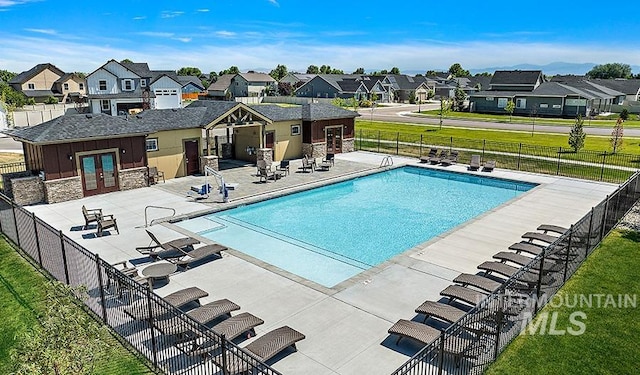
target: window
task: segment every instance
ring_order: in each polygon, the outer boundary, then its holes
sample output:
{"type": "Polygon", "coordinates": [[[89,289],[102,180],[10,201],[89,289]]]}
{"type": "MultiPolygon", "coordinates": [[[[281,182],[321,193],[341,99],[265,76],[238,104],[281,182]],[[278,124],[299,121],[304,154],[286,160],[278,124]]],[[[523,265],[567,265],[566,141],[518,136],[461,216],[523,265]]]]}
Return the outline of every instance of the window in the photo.
{"type": "Polygon", "coordinates": [[[100,80],[99,83],[99,90],[102,91],[106,91],[107,89],[107,81],[105,80],[100,80]]]}
{"type": "Polygon", "coordinates": [[[109,100],[101,100],[101,107],[103,111],[110,111],[110,104],[109,100]]]}
{"type": "Polygon", "coordinates": [[[158,139],[156,138],[150,138],[146,139],[146,150],[147,152],[152,151],[158,151],[158,139]]]}
{"type": "Polygon", "coordinates": [[[291,135],[294,136],[296,135],[300,135],[301,129],[300,125],[298,124],[294,125],[291,125],[291,135]]]}
{"type": "Polygon", "coordinates": [[[134,87],[133,80],[129,79],[125,79],[124,81],[123,79],[123,91],[133,91],[134,89],[134,87]]]}
{"type": "Polygon", "coordinates": [[[519,99],[516,99],[516,108],[521,109],[525,109],[526,107],[526,99],[521,98],[517,98],[519,99]]]}
{"type": "Polygon", "coordinates": [[[484,98],[486,99],[484,100],[489,101],[493,101],[494,99],[494,97],[490,96],[484,98]]]}
{"type": "Polygon", "coordinates": [[[79,90],[84,90],[84,83],[79,83],[79,90]]]}
{"type": "Polygon", "coordinates": [[[27,85],[29,90],[35,90],[35,84],[33,83],[28,83],[27,85]]]}
{"type": "Polygon", "coordinates": [[[146,79],[141,79],[140,82],[140,86],[142,87],[146,87],[146,79]]]}
{"type": "Polygon", "coordinates": [[[497,108],[505,108],[507,104],[508,100],[507,98],[498,98],[497,108]]]}
{"type": "Polygon", "coordinates": [[[68,91],[69,89],[69,85],[68,83],[64,83],[63,85],[63,89],[64,91],[68,91]]]}
{"type": "Polygon", "coordinates": [[[541,103],[540,106],[540,108],[548,108],[548,104],[544,103],[541,103]]]}
{"type": "Polygon", "coordinates": [[[561,106],[560,104],[554,104],[553,107],[554,109],[558,109],[562,107],[561,106]]]}

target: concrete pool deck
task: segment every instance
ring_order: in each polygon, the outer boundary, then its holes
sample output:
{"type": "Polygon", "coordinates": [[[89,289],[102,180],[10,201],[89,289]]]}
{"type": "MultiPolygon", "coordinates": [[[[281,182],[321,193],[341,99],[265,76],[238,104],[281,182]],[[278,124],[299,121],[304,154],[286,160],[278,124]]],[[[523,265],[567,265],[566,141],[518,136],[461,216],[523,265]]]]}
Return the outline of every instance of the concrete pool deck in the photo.
{"type": "MultiPolygon", "coordinates": [[[[203,303],[226,297],[241,306],[241,312],[250,312],[266,322],[257,328],[258,335],[285,324],[305,334],[307,338],[297,344],[298,352],[279,357],[273,367],[284,374],[390,374],[420,348],[409,340],[403,340],[395,347],[395,337],[389,337],[387,331],[399,318],[410,319],[415,317],[414,309],[425,300],[440,300],[439,294],[460,272],[477,273],[476,266],[519,240],[522,233],[533,230],[541,223],[569,226],[583,216],[618,186],[610,184],[496,169],[493,173],[469,172],[541,184],[519,197],[456,228],[410,250],[334,288],[319,287],[231,250],[223,253],[223,258],[197,265],[186,271],[173,274],[169,283],[155,290],[161,297],[184,287],[197,286],[210,293],[203,303]]],[[[108,262],[130,260],[137,264],[147,261],[135,248],[150,243],[145,230],[145,206],[172,207],[178,216],[185,216],[253,201],[315,186],[377,170],[384,155],[363,152],[336,155],[336,165],[327,172],[297,173],[298,161],[292,162],[290,175],[276,182],[258,183],[254,167],[238,166],[220,171],[226,181],[239,183],[238,190],[230,192],[231,203],[222,204],[219,195],[198,201],[185,195],[190,186],[204,183],[204,177],[189,177],[172,180],[151,187],[90,197],[64,203],[26,207],[38,216],[108,262]],[[81,212],[82,204],[89,208],[102,208],[105,214],[115,214],[121,233],[95,238],[95,230],[80,230],[84,222],[81,212]]],[[[177,225],[157,224],[149,227],[162,241],[182,236],[177,225]]],[[[393,156],[394,165],[418,165],[417,159],[393,156]]],[[[148,221],[165,216],[169,210],[148,209],[148,221]]],[[[454,165],[443,169],[466,173],[466,165],[454,165]]],[[[239,344],[244,346],[250,339],[239,344]]]]}

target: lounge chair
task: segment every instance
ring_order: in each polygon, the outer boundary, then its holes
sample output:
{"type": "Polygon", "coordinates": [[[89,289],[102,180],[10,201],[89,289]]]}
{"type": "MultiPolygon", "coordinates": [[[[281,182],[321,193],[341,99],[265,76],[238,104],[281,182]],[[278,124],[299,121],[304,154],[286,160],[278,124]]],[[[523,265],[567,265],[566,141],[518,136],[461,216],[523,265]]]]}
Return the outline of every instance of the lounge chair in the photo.
{"type": "Polygon", "coordinates": [[[568,228],[563,227],[555,225],[545,224],[541,224],[543,225],[538,226],[537,230],[543,231],[544,234],[547,234],[548,232],[552,232],[560,234],[563,234],[569,230],[568,228]]]}
{"type": "Polygon", "coordinates": [[[97,230],[96,234],[99,238],[100,237],[104,234],[104,231],[113,227],[116,231],[119,235],[119,231],[115,217],[112,215],[100,215],[102,216],[97,219],[97,230]]]}
{"type": "MultiPolygon", "coordinates": [[[[263,335],[243,348],[243,349],[251,354],[262,362],[267,361],[285,349],[291,346],[296,352],[296,342],[303,340],[305,335],[287,326],[284,326],[273,330],[263,335]]],[[[250,367],[248,362],[236,356],[227,355],[227,368],[225,373],[232,375],[249,372],[250,367]]],[[[212,359],[219,367],[223,366],[222,356],[220,355],[212,359]]]]}
{"type": "Polygon", "coordinates": [[[456,164],[458,160],[459,153],[456,149],[449,154],[449,156],[441,160],[441,164],[444,166],[448,166],[451,165],[456,164]]]}
{"type": "Polygon", "coordinates": [[[500,282],[478,275],[462,273],[453,280],[455,283],[459,283],[464,287],[470,285],[488,292],[491,293],[498,289],[502,284],[500,282]]]}
{"type": "MultiPolygon", "coordinates": [[[[189,311],[186,315],[190,317],[201,324],[207,324],[216,319],[227,314],[230,318],[232,311],[240,310],[240,306],[226,299],[222,299],[205,304],[189,311]]],[[[179,335],[189,331],[189,326],[182,324],[176,324],[175,319],[171,318],[166,320],[159,320],[154,323],[154,326],[167,335],[179,335]]]]}
{"type": "MultiPolygon", "coordinates": [[[[252,332],[255,336],[255,328],[259,325],[264,324],[263,320],[249,313],[245,312],[229,318],[217,324],[210,329],[219,335],[224,335],[227,340],[232,340],[246,332],[252,332]]],[[[192,356],[205,356],[214,352],[219,348],[220,343],[219,339],[210,340],[209,339],[199,343],[197,338],[191,348],[187,353],[192,356]]]]}
{"type": "Polygon", "coordinates": [[[444,150],[441,150],[440,154],[436,156],[429,158],[429,162],[432,164],[439,164],[442,160],[446,159],[448,155],[448,151],[444,150]]]}
{"type": "Polygon", "coordinates": [[[83,228],[84,230],[88,229],[89,225],[94,222],[97,223],[98,219],[102,217],[102,209],[87,209],[83,204],[82,208],[82,212],[85,220],[85,224],[83,228]]]}
{"type": "Polygon", "coordinates": [[[531,242],[535,240],[547,243],[548,244],[554,243],[555,241],[559,239],[559,237],[553,236],[547,234],[536,232],[526,232],[521,236],[522,238],[531,242]]]}
{"type": "Polygon", "coordinates": [[[179,257],[183,256],[185,251],[186,252],[193,250],[193,245],[201,243],[201,242],[191,237],[185,237],[176,239],[162,243],[158,239],[153,233],[148,230],[145,230],[151,239],[151,245],[143,247],[136,247],[137,251],[143,254],[148,255],[152,258],[163,257],[161,258],[179,257]],[[156,249],[161,249],[157,251],[156,249]]]}
{"type": "MultiPolygon", "coordinates": [[[[191,251],[187,252],[177,249],[183,252],[183,256],[178,258],[172,258],[167,260],[175,264],[184,268],[184,269],[188,268],[191,263],[198,261],[210,256],[215,255],[220,256],[220,254],[223,250],[227,250],[228,248],[219,244],[210,244],[195,249],[191,251]]],[[[160,255],[159,258],[163,258],[160,255]]]]}
{"type": "Polygon", "coordinates": [[[451,285],[446,288],[440,292],[440,295],[444,296],[449,298],[451,303],[455,300],[460,300],[465,302],[474,306],[487,297],[487,294],[468,288],[457,285],[451,285]]]}
{"type": "Polygon", "coordinates": [[[157,167],[148,167],[147,177],[147,181],[149,185],[155,184],[158,183],[160,178],[161,178],[164,184],[165,181],[164,172],[158,170],[157,167]]]}
{"type": "Polygon", "coordinates": [[[335,154],[331,153],[327,153],[325,157],[323,158],[323,162],[330,163],[332,167],[333,166],[335,165],[335,154]]]}
{"type": "Polygon", "coordinates": [[[482,170],[487,172],[491,172],[495,169],[496,165],[496,161],[494,160],[489,160],[485,162],[485,163],[482,170]]]}
{"type": "MultiPolygon", "coordinates": [[[[199,305],[199,299],[210,295],[206,292],[196,287],[190,287],[172,293],[164,297],[164,300],[171,305],[177,308],[192,302],[197,302],[199,305]]],[[[137,301],[127,308],[124,311],[135,319],[140,320],[149,319],[149,307],[145,298],[137,301]]],[[[152,308],[154,317],[157,317],[165,312],[161,305],[153,303],[152,308]]]]}
{"type": "Polygon", "coordinates": [[[480,168],[480,155],[474,154],[476,155],[472,155],[469,165],[469,170],[476,171],[480,168]]]}
{"type": "Polygon", "coordinates": [[[310,159],[305,156],[304,156],[302,160],[302,165],[301,167],[305,173],[307,169],[311,169],[310,170],[312,173],[315,169],[315,159],[310,159]]]}
{"type": "Polygon", "coordinates": [[[320,164],[316,165],[316,170],[328,171],[333,164],[331,162],[327,161],[322,161],[320,164]]]}
{"type": "MultiPolygon", "coordinates": [[[[520,268],[511,266],[501,262],[493,261],[489,261],[481,263],[477,268],[484,271],[487,275],[493,273],[497,273],[504,276],[509,277],[513,276],[520,271],[520,268]]],[[[516,279],[531,286],[537,284],[539,279],[539,275],[532,270],[522,274],[516,279]]],[[[542,283],[546,285],[551,283],[554,280],[548,275],[542,275],[542,283]]]]}
{"type": "Polygon", "coordinates": [[[288,160],[282,160],[278,166],[277,165],[276,170],[281,172],[282,176],[289,175],[290,173],[290,161],[288,160]]]}
{"type": "Polygon", "coordinates": [[[436,318],[449,323],[453,323],[457,321],[467,313],[465,311],[450,305],[438,302],[432,301],[426,301],[414,310],[416,313],[425,315],[423,322],[425,322],[429,317],[436,318]]]}
{"type": "MultiPolygon", "coordinates": [[[[516,264],[522,266],[528,265],[534,258],[513,252],[505,251],[494,254],[493,258],[498,260],[502,262],[511,262],[516,264]]],[[[543,271],[549,272],[552,271],[558,271],[562,269],[562,265],[556,263],[546,261],[543,267],[543,271]]],[[[536,266],[535,269],[538,270],[540,266],[536,266]]]]}
{"type": "Polygon", "coordinates": [[[438,151],[437,148],[430,148],[430,150],[428,154],[420,157],[420,162],[424,163],[429,162],[430,162],[431,158],[435,158],[437,154],[438,151]]]}

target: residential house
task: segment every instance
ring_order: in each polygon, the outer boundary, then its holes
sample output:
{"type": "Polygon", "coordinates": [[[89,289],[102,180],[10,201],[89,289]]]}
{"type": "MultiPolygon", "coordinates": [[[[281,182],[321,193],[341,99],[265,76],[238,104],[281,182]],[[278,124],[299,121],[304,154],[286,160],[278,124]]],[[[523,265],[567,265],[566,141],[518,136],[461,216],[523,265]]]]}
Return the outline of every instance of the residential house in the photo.
{"type": "Polygon", "coordinates": [[[9,81],[10,86],[23,93],[29,98],[33,98],[36,102],[41,103],[46,102],[51,96],[62,102],[71,101],[71,97],[80,98],[86,94],[86,84],[84,79],[74,74],[67,74],[52,64],[48,63],[39,64],[27,71],[22,72],[9,81]]]}
{"type": "Polygon", "coordinates": [[[102,113],[112,115],[124,115],[150,109],[181,108],[181,93],[182,85],[178,80],[176,73],[172,71],[151,71],[146,63],[122,63],[111,60],[87,76],[87,84],[88,96],[92,113],[102,113]]]}
{"type": "Polygon", "coordinates": [[[182,84],[182,100],[197,100],[200,95],[206,95],[206,90],[201,81],[198,77],[192,76],[177,76],[177,80],[182,84]]]}
{"type": "Polygon", "coordinates": [[[279,83],[289,83],[294,87],[298,87],[314,78],[317,74],[308,74],[296,73],[288,72],[284,77],[279,80],[279,83]]]}
{"type": "Polygon", "coordinates": [[[423,83],[427,86],[422,89],[427,91],[435,88],[428,81],[426,77],[422,76],[412,76],[400,74],[395,75],[393,74],[387,74],[382,82],[382,85],[387,88],[390,101],[404,103],[415,99],[416,95],[416,91],[423,83]]]}
{"type": "Polygon", "coordinates": [[[495,91],[532,91],[540,85],[545,80],[541,70],[498,70],[500,71],[495,71],[490,81],[488,90],[495,91]]]}
{"type": "Polygon", "coordinates": [[[3,130],[8,128],[8,124],[7,111],[5,106],[3,102],[0,101],[0,130],[3,130]]]}
{"type": "Polygon", "coordinates": [[[355,98],[359,100],[365,99],[372,100],[375,96],[379,102],[388,102],[389,98],[388,90],[382,83],[384,77],[355,74],[318,74],[295,90],[296,96],[301,97],[326,98],[342,98],[344,99],[355,98]]]}
{"type": "Polygon", "coordinates": [[[208,96],[217,100],[233,100],[237,97],[261,97],[277,90],[277,81],[269,75],[265,73],[247,72],[249,73],[228,74],[218,77],[217,81],[211,84],[208,89],[208,96]]]}

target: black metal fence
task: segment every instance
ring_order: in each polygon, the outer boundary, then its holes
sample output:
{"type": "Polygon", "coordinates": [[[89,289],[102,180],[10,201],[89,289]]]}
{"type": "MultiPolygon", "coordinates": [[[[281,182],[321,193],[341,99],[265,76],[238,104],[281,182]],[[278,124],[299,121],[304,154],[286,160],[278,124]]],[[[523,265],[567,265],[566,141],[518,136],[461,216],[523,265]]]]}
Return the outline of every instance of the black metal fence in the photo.
{"type": "Polygon", "coordinates": [[[25,162],[15,162],[11,163],[6,163],[0,164],[0,175],[7,173],[19,172],[24,171],[26,170],[26,166],[25,162]]]}
{"type": "Polygon", "coordinates": [[[568,148],[531,145],[520,143],[498,142],[494,141],[437,136],[428,133],[422,134],[360,130],[356,135],[355,147],[360,150],[373,151],[406,156],[419,157],[428,153],[431,147],[439,147],[459,151],[459,161],[467,164],[473,154],[480,154],[483,162],[487,160],[496,160],[498,167],[508,169],[556,175],[586,179],[619,183],[626,181],[636,170],[640,169],[640,156],[629,154],[588,151],[574,152],[568,148]]]}
{"type": "Polygon", "coordinates": [[[68,285],[85,287],[89,294],[81,299],[91,311],[152,363],[156,369],[168,374],[230,374],[229,368],[245,368],[248,373],[274,375],[281,374],[227,339],[194,320],[139,283],[124,274],[28,211],[18,205],[0,193],[0,228],[6,237],[19,247],[54,278],[68,285]],[[193,348],[203,343],[212,348],[206,355],[195,355],[193,348]],[[146,309],[146,319],[136,319],[132,309],[146,309]]]}
{"type": "Polygon", "coordinates": [[[564,284],[602,240],[640,199],[640,172],[639,171],[576,223],[565,233],[511,277],[496,291],[480,302],[461,319],[444,330],[438,338],[422,349],[391,375],[468,374],[480,374],[518,334],[519,335],[536,314],[564,284]]]}

